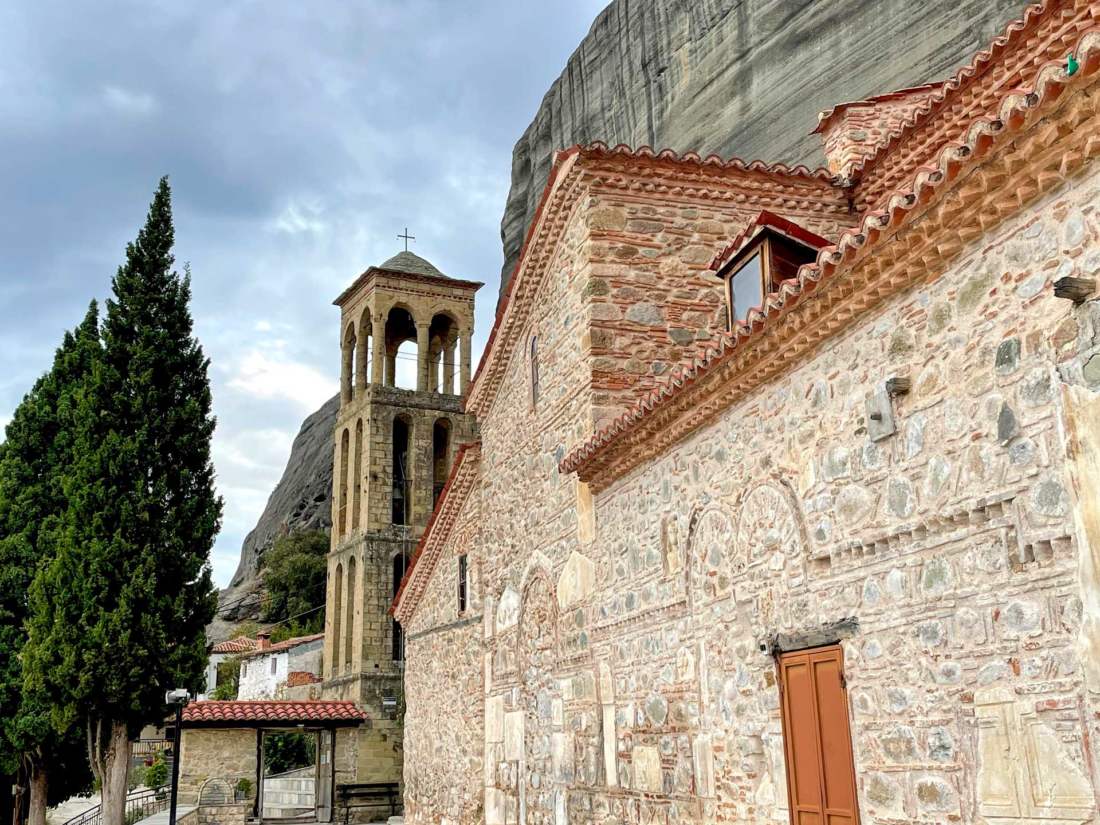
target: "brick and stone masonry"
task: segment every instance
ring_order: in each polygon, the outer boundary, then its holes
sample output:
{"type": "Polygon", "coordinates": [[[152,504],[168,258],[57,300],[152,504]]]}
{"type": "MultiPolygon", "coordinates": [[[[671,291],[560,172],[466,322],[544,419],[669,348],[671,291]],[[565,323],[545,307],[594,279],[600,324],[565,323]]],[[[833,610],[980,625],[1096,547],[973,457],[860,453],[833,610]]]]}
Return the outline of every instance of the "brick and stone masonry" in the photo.
{"type": "Polygon", "coordinates": [[[977,68],[936,91],[926,113],[906,120],[893,146],[907,161],[868,152],[873,169],[854,167],[854,191],[807,172],[595,148],[568,153],[553,176],[466,407],[478,416],[480,441],[456,470],[394,608],[407,633],[405,760],[406,818],[419,824],[791,822],[775,652],[829,638],[842,646],[860,818],[864,822],[1097,822],[1100,754],[1100,564],[1100,301],[1058,298],[1055,281],[1100,278],[1100,116],[1096,104],[1100,3],[1050,3],[1029,13],[977,68]],[[734,336],[721,328],[722,293],[705,264],[763,208],[837,241],[734,336]],[[875,211],[855,211],[862,174],[887,193],[875,211]],[[893,434],[871,438],[871,410],[893,419],[893,434]],[[1072,78],[1056,61],[1071,49],[1083,65],[1072,78]],[[469,595],[463,611],[458,600],[462,556],[469,595]],[[908,378],[907,394],[885,393],[892,378],[908,378]]]}

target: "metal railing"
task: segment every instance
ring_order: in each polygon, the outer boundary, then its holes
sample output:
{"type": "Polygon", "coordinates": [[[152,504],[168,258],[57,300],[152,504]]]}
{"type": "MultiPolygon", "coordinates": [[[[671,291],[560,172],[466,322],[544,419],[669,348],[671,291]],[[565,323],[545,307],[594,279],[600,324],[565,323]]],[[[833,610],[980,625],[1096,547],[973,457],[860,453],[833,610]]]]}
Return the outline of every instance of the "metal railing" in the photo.
{"type": "Polygon", "coordinates": [[[140,739],[132,743],[131,753],[134,758],[154,757],[157,753],[167,752],[171,752],[172,742],[165,739],[140,739]]]}
{"type": "MultiPolygon", "coordinates": [[[[169,793],[166,785],[155,789],[148,789],[132,793],[126,797],[124,820],[127,825],[132,825],[147,817],[166,809],[169,803],[169,793]]],[[[92,808],[66,821],[63,825],[102,825],[102,805],[98,804],[92,808]]]]}

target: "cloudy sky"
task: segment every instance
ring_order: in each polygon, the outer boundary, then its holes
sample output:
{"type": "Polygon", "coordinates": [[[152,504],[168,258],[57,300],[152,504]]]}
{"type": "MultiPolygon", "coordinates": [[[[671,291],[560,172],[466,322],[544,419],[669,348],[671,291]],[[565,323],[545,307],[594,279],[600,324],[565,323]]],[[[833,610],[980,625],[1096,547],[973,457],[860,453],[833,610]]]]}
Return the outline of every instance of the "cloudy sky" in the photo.
{"type": "Polygon", "coordinates": [[[192,264],[196,329],[210,358],[218,427],[214,457],[226,508],[224,528],[213,553],[215,579],[224,586],[235,568],[241,542],[258,517],[286,462],[290,444],[303,418],[337,390],[337,314],[330,302],[360,271],[401,249],[395,236],[406,224],[417,239],[411,248],[449,274],[483,281],[475,349],[480,351],[489,329],[501,262],[499,223],[509,183],[511,149],[605,0],[354,0],[94,3],[69,0],[10,0],[0,5],[0,387],[0,427],[48,363],[63,331],[78,322],[90,298],[104,299],[126,244],[140,226],[159,175],[169,174],[173,185],[178,261],[192,264]]]}

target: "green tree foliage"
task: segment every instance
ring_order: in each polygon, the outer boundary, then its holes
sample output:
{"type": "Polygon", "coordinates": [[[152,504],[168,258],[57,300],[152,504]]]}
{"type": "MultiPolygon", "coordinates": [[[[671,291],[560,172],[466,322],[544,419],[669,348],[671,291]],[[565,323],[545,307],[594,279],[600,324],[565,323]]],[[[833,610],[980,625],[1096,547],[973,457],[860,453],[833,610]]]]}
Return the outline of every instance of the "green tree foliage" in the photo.
{"type": "Polygon", "coordinates": [[[273,776],[297,769],[314,765],[316,761],[317,737],[316,733],[294,732],[265,733],[263,741],[264,776],[273,776]]]}
{"type": "Polygon", "coordinates": [[[31,592],[30,640],[26,651],[27,683],[49,696],[55,727],[65,729],[82,716],[86,718],[90,761],[102,790],[105,825],[123,825],[129,743],[144,725],[162,720],[166,687],[200,688],[206,661],[205,627],[217,608],[208,559],[220,522],[222,503],[215,493],[209,443],[214,429],[207,359],[193,333],[190,311],[190,277],[174,271],[171,196],[167,180],[162,178],[139,237],[127,247],[125,263],[117,270],[102,329],[103,355],[75,409],[74,459],[63,480],[68,509],[57,531],[56,556],[35,578],[31,592]]]}
{"type": "Polygon", "coordinates": [[[73,721],[58,730],[51,725],[49,700],[41,691],[24,686],[23,658],[28,614],[27,594],[36,571],[48,563],[52,555],[51,540],[67,508],[61,473],[74,461],[73,410],[100,355],[98,308],[93,302],[80,326],[65,335],[50,370],[37,381],[13,414],[0,449],[0,771],[22,777],[18,785],[31,787],[30,821],[43,823],[46,807],[90,786],[91,778],[87,764],[82,727],[73,721]]]}
{"type": "Polygon", "coordinates": [[[217,700],[233,700],[237,698],[239,687],[240,671],[242,656],[234,656],[217,663],[217,677],[216,686],[210,698],[217,700]]]}
{"type": "Polygon", "coordinates": [[[262,618],[264,622],[280,624],[272,633],[272,641],[319,632],[324,629],[327,563],[326,559],[329,548],[329,536],[323,531],[299,531],[279,537],[263,558],[262,575],[266,593],[262,608],[262,618]]]}

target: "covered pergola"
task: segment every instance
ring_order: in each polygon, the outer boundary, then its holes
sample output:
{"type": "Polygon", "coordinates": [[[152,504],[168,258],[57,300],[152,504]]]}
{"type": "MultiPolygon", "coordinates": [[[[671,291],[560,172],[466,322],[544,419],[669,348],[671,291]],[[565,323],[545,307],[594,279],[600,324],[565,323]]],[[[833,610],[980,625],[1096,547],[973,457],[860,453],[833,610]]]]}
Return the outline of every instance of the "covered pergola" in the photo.
{"type": "Polygon", "coordinates": [[[353,781],[356,757],[355,729],[367,721],[367,714],[350,701],[287,701],[281,700],[235,701],[200,701],[188,704],[182,715],[179,794],[181,803],[208,808],[225,807],[227,823],[239,817],[243,808],[249,816],[260,819],[329,822],[333,817],[333,802],[336,783],[353,781]]]}

